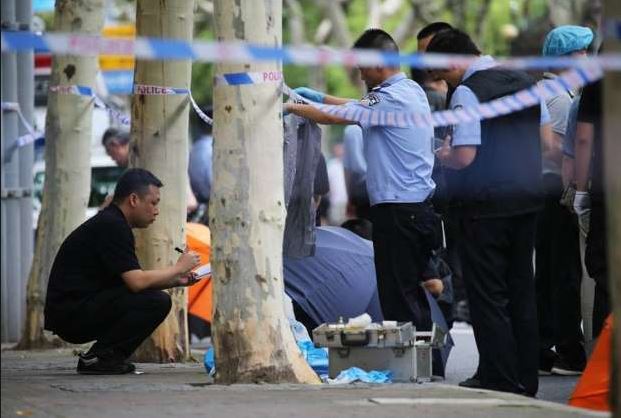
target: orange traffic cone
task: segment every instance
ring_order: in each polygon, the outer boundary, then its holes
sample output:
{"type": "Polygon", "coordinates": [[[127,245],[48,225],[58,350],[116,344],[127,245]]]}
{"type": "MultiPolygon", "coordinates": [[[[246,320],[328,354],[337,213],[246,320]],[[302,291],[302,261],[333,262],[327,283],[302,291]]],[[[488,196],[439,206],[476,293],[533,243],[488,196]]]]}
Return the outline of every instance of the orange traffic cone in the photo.
{"type": "Polygon", "coordinates": [[[611,355],[612,339],[612,316],[610,315],[607,319],[603,328],[599,336],[594,350],[580,379],[569,401],[570,405],[582,408],[603,411],[610,411],[611,407],[609,399],[610,391],[610,376],[612,369],[611,355]]]}

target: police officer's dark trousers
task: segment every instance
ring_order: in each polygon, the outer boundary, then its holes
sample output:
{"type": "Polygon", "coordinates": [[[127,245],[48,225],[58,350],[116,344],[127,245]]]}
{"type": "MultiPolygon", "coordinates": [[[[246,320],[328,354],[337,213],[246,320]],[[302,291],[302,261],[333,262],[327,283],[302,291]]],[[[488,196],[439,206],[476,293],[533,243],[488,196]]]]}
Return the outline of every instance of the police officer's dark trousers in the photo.
{"type": "Polygon", "coordinates": [[[578,221],[576,215],[569,212],[567,208],[559,203],[562,192],[561,176],[554,174],[546,174],[543,178],[546,195],[544,208],[538,215],[536,235],[536,272],[535,279],[538,303],[538,313],[540,344],[540,368],[549,370],[552,366],[548,357],[550,348],[556,345],[556,352],[569,364],[580,366],[587,362],[583,345],[584,338],[581,329],[580,292],[582,269],[580,258],[578,221]]]}
{"type": "Polygon", "coordinates": [[[78,312],[70,318],[60,321],[54,330],[62,339],[71,343],[84,343],[96,340],[90,351],[95,354],[111,353],[127,359],[165,318],[171,309],[171,298],[166,292],[155,290],[145,290],[137,293],[131,292],[126,286],[119,286],[99,293],[83,303],[78,312]]]}
{"type": "Polygon", "coordinates": [[[421,203],[388,203],[371,206],[371,215],[373,226],[373,241],[378,290],[383,315],[386,320],[411,321],[418,329],[431,330],[431,320],[429,308],[424,291],[421,286],[423,273],[430,259],[431,251],[437,244],[436,234],[438,222],[438,218],[429,202],[421,203]]]}
{"type": "Polygon", "coordinates": [[[595,193],[592,197],[592,202],[590,218],[590,227],[586,241],[585,262],[588,272],[596,283],[594,299],[593,320],[593,337],[596,338],[600,333],[607,317],[610,313],[610,298],[608,290],[607,233],[605,209],[605,200],[599,195],[595,193]]]}
{"type": "Polygon", "coordinates": [[[538,337],[535,286],[533,276],[533,255],[536,215],[532,213],[524,215],[481,219],[463,218],[460,223],[462,243],[461,252],[463,275],[470,306],[470,310],[474,333],[480,357],[479,376],[482,386],[489,389],[534,395],[538,388],[538,337]]]}

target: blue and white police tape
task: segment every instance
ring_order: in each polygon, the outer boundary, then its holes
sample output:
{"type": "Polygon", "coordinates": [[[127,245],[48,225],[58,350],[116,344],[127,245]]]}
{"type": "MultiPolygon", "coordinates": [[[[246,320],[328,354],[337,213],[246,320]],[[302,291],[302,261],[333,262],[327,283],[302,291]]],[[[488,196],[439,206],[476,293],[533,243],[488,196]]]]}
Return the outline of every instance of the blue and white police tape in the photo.
{"type": "Polygon", "coordinates": [[[164,95],[189,95],[189,89],[150,85],[135,84],[133,90],[133,95],[145,95],[149,96],[153,95],[157,96],[164,95]]]}
{"type": "Polygon", "coordinates": [[[195,111],[201,120],[210,125],[213,125],[213,120],[202,111],[194,99],[189,89],[183,88],[166,87],[150,85],[145,85],[135,84],[133,91],[135,95],[187,95],[194,111],[195,111]]]}
{"type": "Polygon", "coordinates": [[[65,95],[72,95],[90,97],[94,96],[93,90],[90,86],[74,85],[52,85],[47,89],[51,92],[57,93],[65,95]]]}
{"type": "Polygon", "coordinates": [[[87,97],[91,99],[96,107],[107,110],[112,118],[118,123],[122,125],[130,125],[130,119],[123,113],[118,110],[113,108],[106,103],[98,96],[97,96],[92,88],[88,86],[78,85],[53,85],[48,88],[50,92],[54,92],[58,94],[69,95],[73,95],[87,97]]]}
{"type": "MultiPolygon", "coordinates": [[[[62,94],[67,94],[91,97],[94,101],[95,106],[107,110],[113,118],[121,125],[129,126],[131,123],[131,118],[118,110],[113,108],[106,103],[98,96],[94,93],[92,88],[86,86],[74,85],[58,85],[49,87],[50,91],[56,92],[62,94]]],[[[212,119],[207,116],[199,107],[192,96],[190,90],[185,88],[178,88],[162,86],[135,84],[133,91],[137,95],[187,95],[194,109],[199,117],[206,123],[213,124],[212,119]]]]}
{"type": "Polygon", "coordinates": [[[320,104],[311,101],[299,95],[285,84],[283,92],[291,98],[311,105],[321,111],[350,121],[372,126],[393,126],[397,127],[418,126],[431,126],[435,127],[474,122],[516,112],[535,105],[546,99],[570,90],[575,90],[602,77],[603,73],[599,66],[585,66],[584,67],[568,70],[555,79],[545,80],[529,88],[504,97],[480,104],[475,107],[468,107],[451,110],[433,112],[429,114],[395,111],[384,111],[358,106],[320,104]]]}
{"type": "Polygon", "coordinates": [[[214,85],[242,85],[255,84],[274,83],[279,84],[283,82],[283,75],[281,71],[265,71],[261,72],[249,72],[231,73],[220,75],[216,75],[214,78],[214,85]]]}
{"type": "Polygon", "coordinates": [[[42,133],[35,130],[27,120],[21,111],[19,103],[13,102],[2,102],[1,108],[3,112],[11,111],[16,113],[21,124],[26,132],[13,141],[6,150],[4,156],[4,161],[8,163],[11,159],[13,154],[17,149],[32,143],[43,135],[42,133]]]}
{"type": "MultiPolygon", "coordinates": [[[[389,66],[403,65],[419,68],[446,68],[469,65],[477,57],[460,55],[438,54],[402,54],[363,49],[341,50],[324,47],[298,46],[271,47],[239,42],[217,42],[201,41],[187,42],[178,40],[140,37],[135,39],[107,38],[80,34],[56,33],[39,34],[27,32],[2,31],[0,44],[3,52],[31,50],[48,51],[54,54],[94,56],[98,54],[111,55],[128,55],[145,60],[179,60],[184,59],[203,62],[238,63],[273,61],[281,61],[288,64],[313,65],[380,66],[389,66]]],[[[584,58],[531,56],[533,57],[501,58],[497,61],[505,67],[523,70],[576,67],[586,60],[597,64],[605,70],[621,70],[621,53],[606,53],[601,55],[584,58]]]]}
{"type": "Polygon", "coordinates": [[[110,115],[118,124],[128,126],[130,125],[131,121],[130,117],[125,114],[117,109],[110,106],[106,103],[99,97],[95,95],[94,98],[94,103],[96,107],[104,109],[108,111],[110,115]]]}
{"type": "Polygon", "coordinates": [[[209,125],[213,125],[213,120],[206,114],[200,109],[190,92],[189,96],[190,102],[194,110],[197,114],[201,120],[202,120],[209,125]]]}
{"type": "Polygon", "coordinates": [[[135,95],[187,95],[188,98],[192,107],[197,114],[199,118],[209,125],[213,125],[213,120],[202,111],[193,97],[190,90],[185,88],[164,87],[160,86],[135,84],[133,91],[135,95]]]}

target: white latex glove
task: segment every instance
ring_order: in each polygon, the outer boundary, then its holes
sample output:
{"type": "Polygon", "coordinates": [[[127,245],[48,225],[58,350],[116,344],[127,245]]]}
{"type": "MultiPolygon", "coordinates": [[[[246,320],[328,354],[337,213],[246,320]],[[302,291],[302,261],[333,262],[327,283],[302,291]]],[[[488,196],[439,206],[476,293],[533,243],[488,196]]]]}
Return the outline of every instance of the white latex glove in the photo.
{"type": "Polygon", "coordinates": [[[582,216],[590,211],[591,204],[590,199],[588,192],[576,191],[573,203],[574,210],[578,216],[582,216]]]}

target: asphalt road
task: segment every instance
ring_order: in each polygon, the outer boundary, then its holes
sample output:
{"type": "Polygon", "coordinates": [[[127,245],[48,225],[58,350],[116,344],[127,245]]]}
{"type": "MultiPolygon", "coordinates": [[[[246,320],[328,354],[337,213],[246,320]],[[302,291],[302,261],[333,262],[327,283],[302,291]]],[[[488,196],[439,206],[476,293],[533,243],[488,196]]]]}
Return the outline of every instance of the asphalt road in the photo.
{"type": "MultiPolygon", "coordinates": [[[[455,385],[474,374],[478,363],[478,355],[471,326],[464,323],[456,323],[451,333],[455,342],[455,346],[451,352],[447,366],[447,375],[444,383],[455,385]]],[[[578,379],[577,377],[555,376],[541,376],[539,380],[539,391],[537,395],[538,399],[567,404],[566,403],[574,388],[578,379]]]]}
{"type": "MultiPolygon", "coordinates": [[[[460,382],[473,375],[476,369],[478,362],[478,354],[471,326],[465,323],[457,322],[451,332],[455,345],[450,354],[447,366],[446,380],[438,382],[450,385],[456,385],[460,382]]],[[[566,404],[577,382],[578,377],[555,376],[541,376],[539,382],[539,391],[537,395],[537,399],[566,404]]],[[[204,350],[211,345],[209,337],[199,341],[195,339],[192,345],[194,349],[204,350]]]]}

